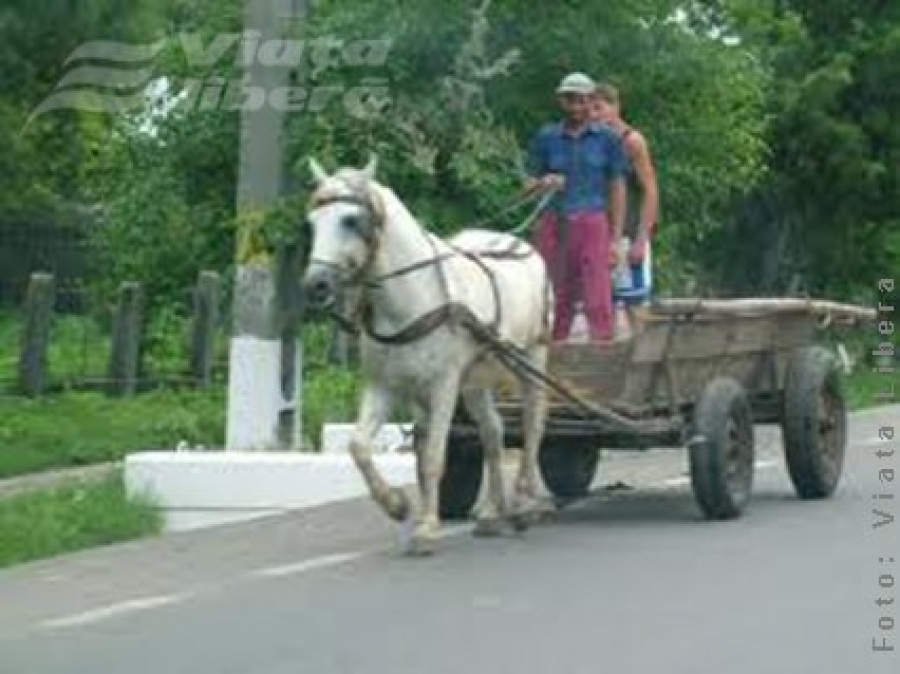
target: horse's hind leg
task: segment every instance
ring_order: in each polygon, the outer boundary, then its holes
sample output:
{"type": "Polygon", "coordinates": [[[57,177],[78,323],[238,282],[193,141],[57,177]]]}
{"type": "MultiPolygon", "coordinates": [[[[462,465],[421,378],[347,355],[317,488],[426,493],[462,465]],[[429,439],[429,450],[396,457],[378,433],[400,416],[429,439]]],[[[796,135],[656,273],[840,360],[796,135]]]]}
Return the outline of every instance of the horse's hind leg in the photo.
{"type": "MultiPolygon", "coordinates": [[[[538,476],[538,456],[543,436],[547,410],[547,393],[542,383],[522,376],[524,441],[523,455],[515,485],[515,510],[513,518],[514,525],[519,530],[526,528],[530,519],[538,514],[540,505],[537,498],[538,476]]],[[[548,356],[548,347],[544,345],[536,345],[529,348],[527,356],[532,366],[542,372],[546,371],[548,356]]]]}
{"type": "Polygon", "coordinates": [[[477,520],[474,532],[476,536],[496,536],[502,534],[504,518],[506,514],[506,507],[502,473],[503,427],[502,420],[495,408],[491,391],[484,389],[475,389],[462,392],[462,397],[468,412],[477,425],[484,452],[488,480],[486,498],[476,516],[477,520]]]}

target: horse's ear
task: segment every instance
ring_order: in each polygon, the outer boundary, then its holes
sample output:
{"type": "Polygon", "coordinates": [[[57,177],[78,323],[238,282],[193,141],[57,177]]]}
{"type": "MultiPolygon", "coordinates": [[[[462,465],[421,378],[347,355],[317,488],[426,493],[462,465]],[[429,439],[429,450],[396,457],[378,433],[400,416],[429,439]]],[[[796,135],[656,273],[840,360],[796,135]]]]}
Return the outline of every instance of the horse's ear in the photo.
{"type": "Polygon", "coordinates": [[[369,161],[363,170],[364,175],[370,180],[375,180],[377,165],[377,157],[375,153],[370,153],[369,161]]]}
{"type": "Polygon", "coordinates": [[[328,176],[327,172],[322,167],[314,157],[309,157],[308,165],[316,183],[319,184],[327,180],[328,176]]]}

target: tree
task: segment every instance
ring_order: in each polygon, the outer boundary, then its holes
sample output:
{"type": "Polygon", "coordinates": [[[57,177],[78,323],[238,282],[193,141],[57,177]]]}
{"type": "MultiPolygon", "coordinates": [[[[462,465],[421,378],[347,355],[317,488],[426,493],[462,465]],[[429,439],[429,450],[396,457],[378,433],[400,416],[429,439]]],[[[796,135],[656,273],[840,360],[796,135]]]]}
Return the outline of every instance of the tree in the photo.
{"type": "Polygon", "coordinates": [[[738,200],[736,220],[723,273],[733,288],[779,292],[798,282],[808,293],[866,297],[883,271],[900,267],[900,132],[895,121],[900,109],[900,8],[893,2],[850,3],[839,0],[786,0],[764,3],[736,0],[714,5],[720,19],[752,44],[773,74],[767,97],[770,125],[767,142],[771,149],[768,176],[755,187],[749,198],[738,200]],[[762,279],[750,270],[764,268],[762,279]]]}
{"type": "MultiPolygon", "coordinates": [[[[654,149],[661,179],[663,211],[659,267],[670,288],[679,291],[698,270],[685,261],[698,258],[712,233],[722,227],[731,194],[753,185],[763,166],[763,96],[766,74],[750,49],[728,44],[671,17],[680,3],[664,0],[633,0],[623,3],[558,3],[553,6],[514,0],[460,4],[446,0],[429,3],[379,3],[377,7],[362,4],[322,3],[306,35],[389,36],[395,41],[380,75],[388,80],[394,105],[384,115],[365,122],[348,115],[337,104],[321,115],[296,114],[292,122],[293,154],[298,158],[311,150],[332,163],[362,163],[369,148],[378,149],[391,184],[413,201],[414,210],[439,229],[453,229],[470,220],[492,214],[513,197],[520,181],[523,149],[538,126],[558,115],[553,89],[566,71],[584,70],[622,84],[631,120],[643,129],[654,149]]],[[[345,69],[329,76],[351,82],[354,74],[345,69]]]]}

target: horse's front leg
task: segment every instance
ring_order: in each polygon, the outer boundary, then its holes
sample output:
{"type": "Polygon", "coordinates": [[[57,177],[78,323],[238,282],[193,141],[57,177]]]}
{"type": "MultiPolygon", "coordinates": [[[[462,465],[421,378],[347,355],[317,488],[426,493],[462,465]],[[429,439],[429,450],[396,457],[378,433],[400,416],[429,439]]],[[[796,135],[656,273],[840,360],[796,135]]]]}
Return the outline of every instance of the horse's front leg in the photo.
{"type": "Polygon", "coordinates": [[[376,468],[373,459],[372,447],[376,435],[389,416],[391,405],[390,393],[384,388],[371,383],[366,386],[362,394],[360,411],[350,449],[355,463],[366,483],[373,500],[394,520],[401,521],[406,519],[410,511],[409,499],[401,488],[390,487],[376,468]]]}
{"type": "Polygon", "coordinates": [[[452,421],[459,392],[457,377],[449,377],[433,387],[429,397],[428,421],[424,431],[425,435],[417,456],[420,488],[422,498],[413,536],[411,552],[418,555],[427,555],[433,553],[439,530],[439,491],[445,465],[447,437],[452,421]]]}

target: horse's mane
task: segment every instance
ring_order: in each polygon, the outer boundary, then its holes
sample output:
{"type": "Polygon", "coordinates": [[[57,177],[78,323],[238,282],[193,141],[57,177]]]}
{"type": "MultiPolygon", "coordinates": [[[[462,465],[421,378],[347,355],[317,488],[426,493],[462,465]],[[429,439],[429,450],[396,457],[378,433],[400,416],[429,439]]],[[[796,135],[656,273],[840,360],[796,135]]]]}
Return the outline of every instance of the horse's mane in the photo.
{"type": "Polygon", "coordinates": [[[375,189],[385,208],[385,220],[391,222],[401,221],[413,228],[425,231],[425,229],[417,220],[412,213],[400,199],[392,189],[376,181],[372,181],[368,186],[369,189],[375,189]]]}

